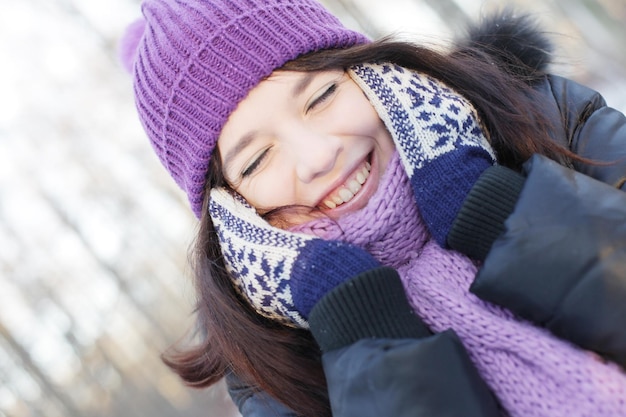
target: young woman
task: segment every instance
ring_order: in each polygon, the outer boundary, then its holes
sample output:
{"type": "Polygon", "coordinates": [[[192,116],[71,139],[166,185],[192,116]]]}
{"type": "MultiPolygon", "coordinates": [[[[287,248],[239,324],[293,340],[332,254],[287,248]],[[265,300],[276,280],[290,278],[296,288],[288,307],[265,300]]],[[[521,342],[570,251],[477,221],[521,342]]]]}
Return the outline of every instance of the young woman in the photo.
{"type": "Polygon", "coordinates": [[[626,336],[620,321],[626,313],[624,194],[597,180],[624,188],[626,136],[624,115],[607,107],[599,95],[574,83],[545,73],[547,43],[523,20],[501,19],[468,42],[445,54],[412,45],[385,40],[374,43],[344,27],[319,4],[311,1],[263,1],[241,0],[189,1],[144,0],[144,18],[127,37],[127,63],[131,61],[139,116],[161,161],[186,193],[200,224],[195,253],[200,344],[165,359],[192,386],[209,386],[231,372],[247,385],[259,388],[301,415],[338,415],[459,415],[625,415],[626,401],[626,336]]]}

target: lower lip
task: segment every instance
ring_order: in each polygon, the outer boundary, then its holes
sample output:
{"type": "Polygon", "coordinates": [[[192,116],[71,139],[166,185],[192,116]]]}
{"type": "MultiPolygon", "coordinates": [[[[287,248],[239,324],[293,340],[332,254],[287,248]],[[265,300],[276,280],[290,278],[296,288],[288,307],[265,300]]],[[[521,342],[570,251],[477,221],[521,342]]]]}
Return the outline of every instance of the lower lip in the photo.
{"type": "Polygon", "coordinates": [[[323,211],[326,215],[335,220],[344,215],[361,209],[366,206],[372,196],[377,190],[379,178],[379,165],[375,154],[371,153],[370,161],[371,168],[367,179],[355,196],[351,200],[346,203],[344,203],[334,209],[324,209],[323,211]]]}

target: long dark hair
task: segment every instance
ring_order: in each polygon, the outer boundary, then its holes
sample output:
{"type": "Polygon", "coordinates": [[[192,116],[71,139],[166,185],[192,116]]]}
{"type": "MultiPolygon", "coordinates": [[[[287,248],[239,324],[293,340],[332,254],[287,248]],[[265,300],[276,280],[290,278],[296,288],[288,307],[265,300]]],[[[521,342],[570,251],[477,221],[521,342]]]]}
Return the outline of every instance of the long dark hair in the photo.
{"type": "MultiPolygon", "coordinates": [[[[162,359],[188,384],[195,387],[209,387],[231,371],[251,386],[264,390],[302,416],[331,416],[327,391],[318,348],[309,331],[283,326],[262,317],[237,293],[224,266],[219,244],[209,214],[203,214],[192,255],[197,295],[197,345],[170,350],[162,359]]],[[[341,50],[326,50],[308,54],[286,64],[282,69],[297,71],[315,71],[345,69],[360,63],[389,62],[430,74],[464,95],[476,106],[488,137],[501,163],[516,169],[534,153],[539,153],[564,163],[577,157],[568,149],[550,139],[553,126],[541,107],[542,100],[531,86],[544,74],[534,66],[520,71],[525,65],[510,56],[510,61],[497,59],[482,48],[466,45],[446,53],[408,43],[385,39],[377,42],[341,50]]],[[[207,197],[209,188],[224,185],[219,153],[215,151],[207,180],[207,197]]]]}

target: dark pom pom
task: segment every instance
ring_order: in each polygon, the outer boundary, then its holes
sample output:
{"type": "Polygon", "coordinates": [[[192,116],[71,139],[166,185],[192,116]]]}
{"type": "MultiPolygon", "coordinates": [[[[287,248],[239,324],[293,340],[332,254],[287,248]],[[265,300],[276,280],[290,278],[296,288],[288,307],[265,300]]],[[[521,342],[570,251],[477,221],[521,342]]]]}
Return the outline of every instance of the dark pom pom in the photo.
{"type": "Polygon", "coordinates": [[[480,23],[469,28],[467,39],[463,42],[469,46],[478,48],[502,62],[510,72],[521,75],[529,75],[547,70],[551,57],[552,46],[550,41],[540,29],[536,20],[529,15],[525,14],[518,16],[510,9],[506,9],[482,19],[480,23]]]}
{"type": "Polygon", "coordinates": [[[132,72],[133,67],[139,43],[144,33],[146,24],[145,20],[141,18],[130,24],[126,29],[121,39],[119,46],[119,58],[123,66],[129,73],[132,72]]]}

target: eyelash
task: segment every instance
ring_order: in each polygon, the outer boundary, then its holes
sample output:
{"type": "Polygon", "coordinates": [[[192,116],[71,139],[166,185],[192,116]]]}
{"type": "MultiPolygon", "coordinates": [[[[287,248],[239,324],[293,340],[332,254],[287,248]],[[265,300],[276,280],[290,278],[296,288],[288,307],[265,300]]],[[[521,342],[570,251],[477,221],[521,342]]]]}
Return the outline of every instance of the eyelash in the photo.
{"type": "MultiPolygon", "coordinates": [[[[312,102],[306,110],[307,114],[311,110],[323,103],[334,94],[337,89],[338,85],[335,83],[333,83],[317,98],[312,102]]],[[[244,178],[248,177],[253,174],[258,167],[268,154],[269,148],[268,148],[257,158],[242,172],[241,177],[244,178]]]]}
{"type": "Polygon", "coordinates": [[[331,97],[333,93],[337,90],[338,85],[335,83],[333,83],[317,98],[312,102],[306,110],[307,114],[310,110],[312,110],[316,107],[324,102],[329,98],[331,97]]]}
{"type": "Polygon", "coordinates": [[[267,148],[267,149],[263,151],[259,157],[257,158],[242,172],[241,177],[244,178],[248,177],[254,173],[254,172],[265,158],[268,154],[270,148],[267,148]]]}

